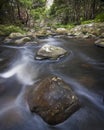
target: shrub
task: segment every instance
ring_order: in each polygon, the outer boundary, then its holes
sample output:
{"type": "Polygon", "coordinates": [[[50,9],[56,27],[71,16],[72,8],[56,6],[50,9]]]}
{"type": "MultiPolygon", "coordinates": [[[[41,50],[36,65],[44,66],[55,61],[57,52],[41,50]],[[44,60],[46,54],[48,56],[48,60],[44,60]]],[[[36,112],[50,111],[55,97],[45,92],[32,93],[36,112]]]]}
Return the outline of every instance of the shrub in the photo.
{"type": "Polygon", "coordinates": [[[13,32],[16,32],[25,33],[25,31],[19,27],[14,25],[0,25],[0,35],[8,35],[13,32]]]}
{"type": "Polygon", "coordinates": [[[104,13],[101,13],[97,15],[95,19],[96,22],[104,22],[104,13]]]}
{"type": "Polygon", "coordinates": [[[65,25],[61,24],[56,24],[55,27],[58,28],[63,28],[70,29],[75,27],[75,25],[73,24],[69,24],[65,25]]]}
{"type": "Polygon", "coordinates": [[[85,21],[82,21],[81,24],[89,24],[94,22],[94,20],[89,20],[85,21]]]}

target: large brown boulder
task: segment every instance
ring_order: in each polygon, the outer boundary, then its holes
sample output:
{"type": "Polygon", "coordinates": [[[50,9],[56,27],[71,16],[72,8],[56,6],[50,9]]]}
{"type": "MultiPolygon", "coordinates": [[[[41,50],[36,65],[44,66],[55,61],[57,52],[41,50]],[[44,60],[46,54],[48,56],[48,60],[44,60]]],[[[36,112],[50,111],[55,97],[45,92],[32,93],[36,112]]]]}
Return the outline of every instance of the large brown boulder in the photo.
{"type": "Polygon", "coordinates": [[[60,47],[59,47],[52,45],[47,44],[43,45],[38,51],[37,54],[36,59],[55,59],[55,60],[60,57],[65,56],[63,55],[67,54],[67,51],[64,49],[60,47]]]}
{"type": "Polygon", "coordinates": [[[72,90],[68,84],[67,84],[61,79],[57,77],[49,77],[38,83],[33,87],[32,88],[29,92],[28,97],[28,103],[31,111],[36,113],[40,115],[43,119],[43,120],[49,124],[54,125],[55,125],[64,121],[72,114],[79,109],[80,104],[78,98],[72,90]]]}

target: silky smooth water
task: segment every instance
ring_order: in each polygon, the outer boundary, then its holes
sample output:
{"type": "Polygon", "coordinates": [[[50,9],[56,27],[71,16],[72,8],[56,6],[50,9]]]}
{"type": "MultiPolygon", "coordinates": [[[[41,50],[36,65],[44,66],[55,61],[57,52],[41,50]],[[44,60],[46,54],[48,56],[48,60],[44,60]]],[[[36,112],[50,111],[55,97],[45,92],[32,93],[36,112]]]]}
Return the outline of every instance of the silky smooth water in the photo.
{"type": "Polygon", "coordinates": [[[48,38],[39,40],[40,44],[38,45],[26,45],[20,47],[16,46],[2,45],[0,47],[0,130],[104,130],[104,48],[97,47],[93,44],[93,40],[80,40],[64,38],[48,38]],[[51,126],[45,123],[37,114],[33,114],[30,112],[28,104],[26,99],[26,95],[31,85],[35,84],[38,81],[51,75],[55,75],[61,77],[73,90],[79,98],[81,103],[81,107],[78,111],[73,114],[64,122],[55,126],[51,126]],[[60,59],[55,61],[45,60],[39,61],[34,58],[38,49],[45,43],[62,47],[70,53],[68,55],[60,59]]]}

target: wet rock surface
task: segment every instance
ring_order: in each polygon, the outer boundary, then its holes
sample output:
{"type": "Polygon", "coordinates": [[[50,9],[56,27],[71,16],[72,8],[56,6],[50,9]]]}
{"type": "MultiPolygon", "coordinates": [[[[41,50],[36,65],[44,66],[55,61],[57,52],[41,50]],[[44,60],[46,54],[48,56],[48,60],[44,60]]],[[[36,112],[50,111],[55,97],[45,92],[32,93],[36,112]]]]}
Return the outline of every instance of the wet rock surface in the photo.
{"type": "Polygon", "coordinates": [[[96,42],[95,40],[95,45],[99,46],[100,47],[104,47],[104,38],[100,39],[99,38],[96,42]]]}
{"type": "Polygon", "coordinates": [[[51,59],[55,60],[60,57],[65,56],[63,55],[67,54],[67,51],[64,49],[60,47],[55,46],[47,44],[43,45],[37,52],[36,60],[37,59],[42,59],[40,60],[45,59],[51,59]]]}
{"type": "Polygon", "coordinates": [[[68,30],[64,28],[57,28],[56,31],[56,33],[62,35],[66,35],[68,32],[68,30]]]}
{"type": "Polygon", "coordinates": [[[15,40],[15,42],[13,43],[18,44],[23,44],[23,43],[31,41],[31,38],[29,37],[23,37],[23,38],[15,40]]]}
{"type": "Polygon", "coordinates": [[[34,34],[35,33],[30,33],[32,32],[26,34],[16,33],[11,33],[9,36],[5,37],[3,41],[2,40],[3,44],[14,45],[20,45],[31,44],[29,45],[34,44],[38,43],[37,42],[37,39],[34,34]]]}
{"type": "Polygon", "coordinates": [[[76,111],[80,108],[80,104],[78,98],[72,90],[69,85],[64,82],[61,78],[57,77],[49,77],[40,82],[36,85],[32,87],[28,94],[27,100],[28,98],[28,102],[31,112],[34,112],[38,114],[42,117],[44,121],[48,123],[48,124],[55,125],[64,121],[69,117],[76,111]]]}
{"type": "Polygon", "coordinates": [[[14,32],[12,33],[7,37],[11,38],[15,38],[24,37],[25,35],[20,33],[16,33],[14,32]]]}
{"type": "Polygon", "coordinates": [[[23,36],[25,37],[20,37],[12,38],[6,37],[3,42],[5,44],[9,44],[10,46],[10,44],[14,45],[18,45],[31,44],[29,45],[34,44],[38,43],[37,42],[36,38],[29,36],[23,36]]]}
{"type": "Polygon", "coordinates": [[[90,23],[92,24],[79,25],[74,28],[73,27],[70,31],[71,34],[75,35],[76,38],[80,38],[78,37],[83,38],[92,38],[97,37],[101,35],[102,36],[104,32],[104,23],[90,23]]]}

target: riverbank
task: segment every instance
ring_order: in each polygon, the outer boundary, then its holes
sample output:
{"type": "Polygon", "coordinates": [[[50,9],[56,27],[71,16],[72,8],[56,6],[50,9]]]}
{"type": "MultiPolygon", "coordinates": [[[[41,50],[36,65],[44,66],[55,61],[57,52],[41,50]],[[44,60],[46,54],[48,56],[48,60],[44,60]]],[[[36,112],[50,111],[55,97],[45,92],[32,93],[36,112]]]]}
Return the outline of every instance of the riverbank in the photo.
{"type": "Polygon", "coordinates": [[[79,25],[78,25],[72,28],[67,28],[61,27],[63,28],[55,27],[56,28],[52,27],[43,27],[38,30],[36,30],[33,28],[29,29],[31,28],[23,28],[21,29],[20,27],[12,26],[8,26],[8,27],[6,26],[3,30],[3,24],[0,28],[2,27],[2,29],[0,31],[0,35],[6,37],[3,41],[3,43],[11,43],[20,44],[18,45],[23,44],[30,41],[42,38],[51,37],[49,36],[56,37],[65,37],[77,39],[93,39],[95,40],[95,44],[99,46],[100,44],[103,48],[104,45],[104,22],[100,23],[93,23],[95,22],[87,24],[79,25]],[[102,43],[103,45],[101,45],[102,43]]]}
{"type": "Polygon", "coordinates": [[[81,38],[85,39],[90,38],[104,38],[104,22],[100,23],[92,23],[80,25],[74,26],[73,28],[69,28],[65,27],[67,28],[61,27],[62,28],[55,27],[57,28],[47,27],[43,28],[40,30],[36,32],[37,37],[38,36],[42,36],[55,35],[64,35],[69,37],[70,38],[81,38]]]}

